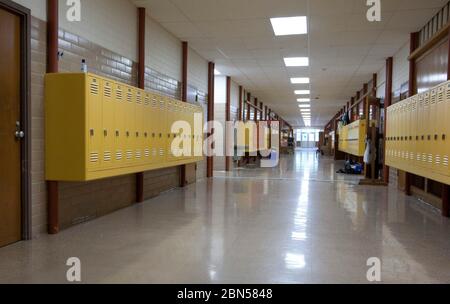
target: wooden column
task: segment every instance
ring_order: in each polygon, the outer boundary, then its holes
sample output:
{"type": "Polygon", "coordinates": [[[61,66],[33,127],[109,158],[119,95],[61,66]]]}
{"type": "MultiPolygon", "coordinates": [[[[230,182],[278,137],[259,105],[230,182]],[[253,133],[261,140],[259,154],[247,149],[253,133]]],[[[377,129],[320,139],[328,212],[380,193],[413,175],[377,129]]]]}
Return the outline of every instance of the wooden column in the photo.
{"type": "MultiPolygon", "coordinates": [[[[188,42],[184,41],[182,43],[182,68],[181,95],[181,99],[183,102],[187,102],[188,80],[188,42]]],[[[187,185],[186,176],[186,165],[181,165],[180,168],[180,179],[179,183],[180,187],[184,187],[187,185]]]]}
{"type": "MultiPolygon", "coordinates": [[[[214,121],[214,95],[215,78],[214,80],[215,74],[214,76],[215,65],[213,62],[209,62],[208,67],[208,112],[207,116],[208,118],[208,122],[210,122],[214,121]]],[[[212,149],[213,148],[208,145],[207,168],[207,177],[212,179],[213,175],[213,166],[214,162],[212,154],[212,149]]],[[[208,133],[208,137],[212,136],[214,134],[214,130],[211,130],[209,134],[208,133]]]]}
{"type": "MultiPolygon", "coordinates": [[[[59,46],[58,39],[59,23],[58,0],[47,0],[47,73],[59,73],[58,58],[58,50],[59,46]]],[[[47,181],[47,214],[48,234],[57,234],[59,231],[59,185],[57,181],[47,181]]]]}
{"type": "Polygon", "coordinates": [[[391,105],[392,101],[392,96],[393,74],[393,57],[389,57],[386,61],[386,75],[385,94],[384,111],[385,115],[384,124],[384,157],[383,172],[384,182],[389,185],[389,176],[390,172],[389,168],[386,164],[386,143],[387,121],[387,108],[391,105]]]}
{"type": "MultiPolygon", "coordinates": [[[[416,90],[416,63],[415,59],[411,59],[409,62],[409,90],[408,95],[409,97],[414,95],[416,90]]],[[[415,32],[410,34],[410,54],[411,54],[418,48],[419,38],[419,32],[415,32]]],[[[412,194],[411,191],[411,174],[407,172],[405,172],[405,194],[409,196],[412,194]]]]}
{"type": "MultiPolygon", "coordinates": [[[[138,8],[138,87],[141,89],[145,89],[145,36],[146,14],[146,8],[138,8]]],[[[144,175],[143,171],[136,174],[136,202],[140,203],[144,201],[144,175]]]]}
{"type": "MultiPolygon", "coordinates": [[[[231,120],[231,77],[228,76],[226,79],[226,122],[230,122],[231,120]]],[[[224,149],[226,154],[225,157],[225,169],[227,172],[230,171],[231,167],[231,163],[232,159],[228,154],[227,156],[228,149],[228,145],[231,144],[228,140],[229,136],[231,136],[231,134],[226,133],[226,149],[224,149]]],[[[228,129],[226,124],[225,129],[228,133],[228,129]]]]}

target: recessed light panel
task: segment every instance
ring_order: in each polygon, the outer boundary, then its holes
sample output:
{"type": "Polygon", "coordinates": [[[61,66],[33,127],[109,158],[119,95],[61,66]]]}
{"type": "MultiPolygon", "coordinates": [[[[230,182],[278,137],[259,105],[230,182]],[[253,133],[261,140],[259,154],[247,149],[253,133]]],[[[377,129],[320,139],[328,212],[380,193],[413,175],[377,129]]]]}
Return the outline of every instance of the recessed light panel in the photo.
{"type": "Polygon", "coordinates": [[[291,78],[291,83],[294,84],[309,84],[310,82],[310,78],[306,77],[299,77],[295,78],[291,78]]]}
{"type": "Polygon", "coordinates": [[[275,35],[277,36],[296,35],[307,34],[308,31],[307,26],[307,16],[298,16],[296,17],[292,17],[272,18],[270,19],[275,35]]]}
{"type": "Polygon", "coordinates": [[[299,108],[310,108],[310,105],[308,104],[301,104],[300,103],[299,108]]]}
{"type": "Polygon", "coordinates": [[[295,93],[297,95],[308,95],[310,94],[310,90],[296,90],[295,93]]]}
{"type": "Polygon", "coordinates": [[[288,58],[284,58],[285,65],[288,67],[294,67],[309,66],[309,58],[307,57],[290,57],[288,58]]]}
{"type": "Polygon", "coordinates": [[[309,102],[312,100],[309,98],[300,98],[296,100],[299,102],[309,102]]]}

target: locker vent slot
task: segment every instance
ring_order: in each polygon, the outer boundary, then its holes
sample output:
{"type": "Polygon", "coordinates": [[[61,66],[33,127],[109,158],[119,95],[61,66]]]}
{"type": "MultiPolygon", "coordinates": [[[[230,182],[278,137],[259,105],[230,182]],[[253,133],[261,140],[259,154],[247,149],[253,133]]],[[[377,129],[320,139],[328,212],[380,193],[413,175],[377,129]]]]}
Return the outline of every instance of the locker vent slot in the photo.
{"type": "Polygon", "coordinates": [[[164,156],[165,155],[164,150],[163,148],[160,148],[159,153],[160,156],[164,156]]]}
{"type": "Polygon", "coordinates": [[[90,85],[90,93],[93,95],[98,95],[99,93],[99,87],[98,83],[96,83],[92,82],[90,85]]]}
{"type": "Polygon", "coordinates": [[[446,154],[443,158],[442,164],[444,165],[442,166],[448,167],[449,163],[449,158],[446,154]]]}
{"type": "Polygon", "coordinates": [[[111,98],[112,94],[112,90],[111,87],[105,86],[104,89],[104,96],[110,98],[111,98]]]}
{"type": "Polygon", "coordinates": [[[99,153],[97,152],[91,152],[90,155],[90,162],[93,163],[97,163],[99,160],[99,153]]]}
{"type": "Polygon", "coordinates": [[[139,104],[143,103],[142,102],[141,96],[142,95],[138,94],[136,96],[136,102],[139,104]]]}
{"type": "Polygon", "coordinates": [[[155,157],[157,156],[157,150],[158,149],[154,148],[152,150],[152,156],[155,157]]]}
{"type": "Polygon", "coordinates": [[[126,158],[127,160],[131,160],[133,157],[133,151],[131,150],[127,150],[126,154],[126,158]]]}
{"type": "Polygon", "coordinates": [[[150,99],[147,95],[145,98],[145,104],[146,106],[150,105],[150,99]]]}
{"type": "Polygon", "coordinates": [[[162,101],[160,101],[160,109],[164,109],[164,102],[162,101]]]}
{"type": "Polygon", "coordinates": [[[122,151],[116,151],[116,160],[122,160],[122,151]]]}
{"type": "Polygon", "coordinates": [[[150,150],[149,149],[145,149],[144,154],[144,155],[147,159],[150,155],[150,150]]]}
{"type": "Polygon", "coordinates": [[[133,93],[129,92],[127,94],[127,100],[128,102],[132,102],[132,94],[133,93]]]}
{"type": "Polygon", "coordinates": [[[450,85],[447,86],[446,95],[446,99],[449,100],[450,98],[450,85]]]}
{"type": "Polygon", "coordinates": [[[444,91],[443,87],[441,87],[439,88],[438,99],[438,103],[443,102],[444,100],[444,91]]]}
{"type": "Polygon", "coordinates": [[[141,159],[142,154],[140,150],[137,150],[135,154],[136,159],[141,159]]]}
{"type": "Polygon", "coordinates": [[[435,163],[436,165],[440,165],[441,161],[441,159],[440,155],[435,155],[435,163]]]}
{"type": "Polygon", "coordinates": [[[112,160],[111,152],[109,151],[105,151],[104,154],[104,161],[109,162],[112,160]]]}
{"type": "Polygon", "coordinates": [[[117,91],[116,89],[116,99],[118,100],[122,100],[123,98],[123,94],[122,90],[118,89],[117,91]]]}
{"type": "Polygon", "coordinates": [[[426,153],[422,153],[422,160],[423,162],[427,162],[427,154],[426,153]]]}
{"type": "Polygon", "coordinates": [[[430,154],[428,156],[428,161],[429,163],[433,163],[433,156],[434,155],[430,154]]]}

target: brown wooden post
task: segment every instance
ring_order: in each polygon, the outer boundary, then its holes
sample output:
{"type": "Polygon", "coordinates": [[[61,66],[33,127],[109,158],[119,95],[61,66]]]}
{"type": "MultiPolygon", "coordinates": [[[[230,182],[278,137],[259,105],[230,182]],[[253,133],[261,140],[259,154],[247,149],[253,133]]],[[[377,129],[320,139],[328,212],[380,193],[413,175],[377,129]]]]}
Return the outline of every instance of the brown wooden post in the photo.
{"type": "Polygon", "coordinates": [[[392,101],[392,95],[393,73],[393,57],[389,57],[386,61],[386,77],[385,94],[384,111],[385,115],[384,122],[384,156],[383,173],[384,181],[387,185],[389,182],[389,178],[390,170],[386,163],[386,143],[387,121],[387,108],[391,105],[392,101]]]}
{"type": "MultiPolygon", "coordinates": [[[[181,101],[186,102],[187,102],[188,82],[188,63],[189,47],[188,42],[184,41],[182,43],[182,71],[181,92],[181,101]]],[[[180,168],[180,182],[179,180],[180,187],[184,187],[187,185],[186,174],[186,165],[181,165],[180,168]]]]}
{"type": "MultiPolygon", "coordinates": [[[[208,118],[208,122],[214,122],[214,105],[215,81],[214,76],[215,65],[213,62],[209,62],[208,67],[208,112],[207,116],[208,118]]],[[[212,154],[212,147],[208,145],[207,168],[207,178],[213,178],[213,170],[214,162],[212,154]]],[[[213,128],[208,135],[208,137],[213,136],[214,132],[213,128]]]]}
{"type": "MultiPolygon", "coordinates": [[[[59,22],[59,11],[58,0],[47,0],[47,73],[59,73],[58,58],[58,52],[59,44],[58,40],[59,22]]],[[[47,229],[49,234],[57,234],[59,231],[59,186],[58,181],[47,181],[47,217],[48,215],[47,224],[47,229]]]]}
{"type": "MultiPolygon", "coordinates": [[[[226,79],[226,122],[230,122],[231,120],[231,77],[228,76],[226,79]]],[[[231,163],[231,158],[228,154],[228,146],[232,144],[228,141],[230,135],[231,137],[231,134],[226,133],[226,138],[225,143],[226,141],[226,147],[224,150],[226,154],[225,157],[225,169],[228,173],[230,171],[231,163]]],[[[226,124],[225,129],[227,133],[228,131],[227,124],[226,124]]]]}
{"type": "MultiPolygon", "coordinates": [[[[138,10],[138,87],[141,89],[145,89],[145,39],[146,17],[146,9],[141,7],[138,10]]],[[[140,172],[136,174],[136,202],[140,203],[144,201],[144,172],[140,172]]]]}

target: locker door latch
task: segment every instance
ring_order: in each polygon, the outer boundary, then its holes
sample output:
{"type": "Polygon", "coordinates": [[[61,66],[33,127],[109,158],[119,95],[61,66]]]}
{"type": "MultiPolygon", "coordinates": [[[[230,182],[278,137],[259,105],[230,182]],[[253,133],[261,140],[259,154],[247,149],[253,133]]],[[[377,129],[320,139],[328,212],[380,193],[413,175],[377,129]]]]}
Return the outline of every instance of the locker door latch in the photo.
{"type": "Polygon", "coordinates": [[[16,128],[15,137],[18,139],[23,139],[25,136],[25,132],[21,130],[21,125],[20,121],[17,121],[16,124],[16,128]]]}

